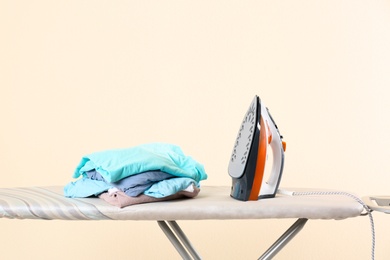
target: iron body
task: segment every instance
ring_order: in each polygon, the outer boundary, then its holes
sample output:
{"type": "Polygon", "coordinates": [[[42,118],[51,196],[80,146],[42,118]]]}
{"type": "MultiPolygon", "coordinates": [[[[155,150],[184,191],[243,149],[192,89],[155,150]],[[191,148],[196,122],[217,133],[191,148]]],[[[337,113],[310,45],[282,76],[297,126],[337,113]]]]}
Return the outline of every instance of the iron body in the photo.
{"type": "Polygon", "coordinates": [[[282,175],[284,163],[284,154],[286,146],[272,117],[267,109],[258,96],[255,96],[250,105],[245,115],[237,135],[228,167],[228,172],[232,179],[231,196],[236,199],[244,201],[275,197],[282,175]],[[267,160],[272,155],[272,165],[268,180],[265,174],[267,160]]]}

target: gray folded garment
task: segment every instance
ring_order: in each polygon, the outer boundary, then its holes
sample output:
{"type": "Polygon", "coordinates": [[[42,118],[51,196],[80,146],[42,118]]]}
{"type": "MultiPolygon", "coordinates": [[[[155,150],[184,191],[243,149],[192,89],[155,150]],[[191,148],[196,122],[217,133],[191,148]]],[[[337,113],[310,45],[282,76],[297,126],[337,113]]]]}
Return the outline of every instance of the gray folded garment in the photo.
{"type": "Polygon", "coordinates": [[[184,190],[178,192],[172,195],[160,198],[156,198],[142,194],[135,197],[128,196],[122,191],[117,189],[113,192],[109,191],[100,194],[99,197],[110,204],[121,208],[132,205],[146,203],[164,201],[177,199],[184,198],[192,198],[197,196],[200,191],[200,189],[193,184],[191,189],[191,187],[184,190]]]}

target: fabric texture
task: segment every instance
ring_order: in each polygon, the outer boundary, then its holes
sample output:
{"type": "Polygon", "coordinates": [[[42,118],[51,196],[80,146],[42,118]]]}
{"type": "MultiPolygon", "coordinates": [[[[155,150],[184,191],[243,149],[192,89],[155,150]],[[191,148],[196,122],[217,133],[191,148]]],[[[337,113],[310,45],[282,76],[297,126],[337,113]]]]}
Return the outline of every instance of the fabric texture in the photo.
{"type": "Polygon", "coordinates": [[[76,168],[73,177],[78,178],[87,172],[95,169],[96,171],[100,173],[107,182],[115,182],[129,176],[143,172],[154,170],[160,170],[178,177],[188,177],[193,179],[198,182],[207,178],[203,165],[194,160],[189,156],[185,155],[179,146],[162,143],[150,143],[124,149],[120,149],[97,152],[84,156],[76,168]]]}
{"type": "MultiPolygon", "coordinates": [[[[94,180],[85,177],[74,182],[67,184],[64,188],[64,193],[65,197],[72,198],[84,198],[92,196],[97,196],[101,193],[105,192],[114,187],[113,185],[105,182],[104,181],[94,180]]],[[[156,198],[160,198],[172,195],[180,191],[193,184],[198,187],[201,185],[190,178],[176,177],[157,182],[143,192],[143,194],[156,198]]]]}
{"type": "Polygon", "coordinates": [[[112,186],[104,181],[97,180],[93,180],[85,177],[73,182],[71,182],[64,187],[64,193],[65,197],[74,198],[78,197],[80,198],[84,198],[92,196],[96,196],[112,188],[112,186]]]}
{"type": "MultiPolygon", "coordinates": [[[[175,177],[173,175],[159,171],[149,171],[129,176],[116,182],[110,183],[112,186],[117,188],[124,192],[126,195],[135,197],[143,193],[154,184],[161,181],[175,177]]],[[[104,178],[101,176],[102,175],[94,170],[86,173],[88,178],[94,180],[102,181],[106,182],[104,178]]]]}
{"type": "Polygon", "coordinates": [[[200,189],[193,185],[191,191],[187,190],[182,190],[174,194],[165,197],[157,198],[142,194],[138,196],[134,197],[129,196],[122,191],[117,189],[113,192],[105,192],[99,195],[99,197],[110,204],[121,208],[137,204],[141,204],[145,203],[165,201],[178,199],[183,198],[192,198],[197,196],[200,190],[200,189]]]}
{"type": "Polygon", "coordinates": [[[161,198],[173,195],[191,185],[200,186],[200,181],[207,179],[207,175],[202,164],[199,163],[182,152],[181,148],[175,145],[163,143],[150,143],[129,148],[103,151],[93,153],[83,157],[73,173],[73,177],[79,179],[64,186],[64,196],[72,198],[80,198],[92,196],[96,196],[114,187],[118,188],[128,196],[135,197],[141,194],[156,198],[161,198]]]}
{"type": "Polygon", "coordinates": [[[144,194],[152,197],[159,198],[160,198],[172,195],[182,190],[183,190],[192,185],[199,187],[200,187],[200,185],[190,178],[178,177],[177,178],[173,178],[157,182],[144,192],[144,194]]]}

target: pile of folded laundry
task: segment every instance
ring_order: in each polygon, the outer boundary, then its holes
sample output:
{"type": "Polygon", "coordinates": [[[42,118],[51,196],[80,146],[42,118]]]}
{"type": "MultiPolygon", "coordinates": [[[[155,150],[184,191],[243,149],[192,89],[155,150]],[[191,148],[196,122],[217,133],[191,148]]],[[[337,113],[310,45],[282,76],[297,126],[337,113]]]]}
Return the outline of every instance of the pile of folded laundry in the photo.
{"type": "Polygon", "coordinates": [[[115,206],[122,207],[143,203],[169,200],[188,197],[193,197],[197,196],[200,190],[200,181],[208,178],[203,165],[183,153],[180,147],[171,144],[161,143],[150,143],[124,149],[119,149],[97,152],[87,155],[82,158],[73,175],[76,180],[66,185],[64,189],[64,196],[74,198],[82,198],[96,196],[115,206]]]}

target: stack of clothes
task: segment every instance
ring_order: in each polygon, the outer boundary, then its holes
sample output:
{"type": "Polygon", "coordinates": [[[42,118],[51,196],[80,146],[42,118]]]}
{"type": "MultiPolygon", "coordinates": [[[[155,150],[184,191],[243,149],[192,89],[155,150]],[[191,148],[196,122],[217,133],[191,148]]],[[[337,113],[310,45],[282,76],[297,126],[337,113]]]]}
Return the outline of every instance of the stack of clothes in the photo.
{"type": "Polygon", "coordinates": [[[96,196],[115,206],[122,207],[143,203],[176,199],[186,197],[193,197],[197,196],[200,190],[200,181],[208,178],[202,165],[190,157],[185,155],[179,147],[175,145],[162,143],[150,143],[124,149],[111,150],[92,153],[82,158],[73,175],[77,180],[66,185],[64,189],[64,193],[66,197],[77,198],[96,196]]]}

